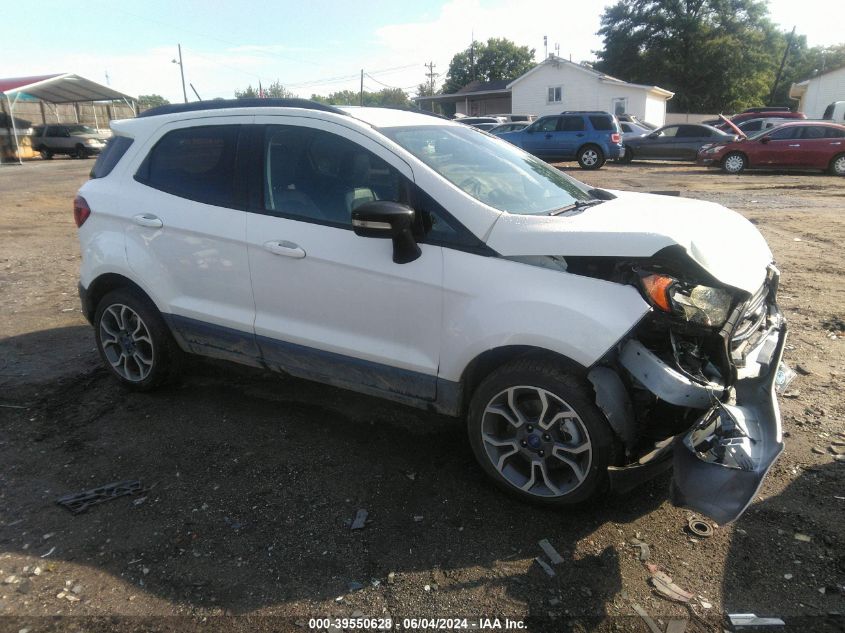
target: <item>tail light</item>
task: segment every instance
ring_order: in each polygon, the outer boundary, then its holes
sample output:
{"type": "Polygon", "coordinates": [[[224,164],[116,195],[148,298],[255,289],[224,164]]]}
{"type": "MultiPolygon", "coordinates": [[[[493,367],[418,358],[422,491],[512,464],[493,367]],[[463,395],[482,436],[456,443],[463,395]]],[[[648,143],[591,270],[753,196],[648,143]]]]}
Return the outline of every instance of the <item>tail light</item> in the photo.
{"type": "Polygon", "coordinates": [[[611,142],[614,143],[619,143],[621,140],[621,135],[618,133],[612,133],[611,136],[611,142]]]}
{"type": "Polygon", "coordinates": [[[81,227],[91,214],[91,210],[86,200],[80,196],[76,196],[73,205],[73,210],[74,220],[77,227],[81,227]]]}

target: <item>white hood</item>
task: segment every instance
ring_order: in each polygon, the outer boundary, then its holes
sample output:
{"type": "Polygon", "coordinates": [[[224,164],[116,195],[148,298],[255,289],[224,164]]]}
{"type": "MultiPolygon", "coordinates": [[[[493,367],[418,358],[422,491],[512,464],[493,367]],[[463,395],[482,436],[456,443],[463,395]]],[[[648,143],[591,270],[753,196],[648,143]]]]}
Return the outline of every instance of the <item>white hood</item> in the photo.
{"type": "Polygon", "coordinates": [[[535,216],[503,213],[492,228],[486,244],[504,256],[537,256],[542,255],[648,257],[668,246],[679,245],[685,249],[689,256],[717,279],[729,285],[753,294],[764,283],[772,254],[761,234],[751,223],[739,214],[715,203],[658,195],[613,191],[618,197],[570,215],[556,216],[535,216]]]}

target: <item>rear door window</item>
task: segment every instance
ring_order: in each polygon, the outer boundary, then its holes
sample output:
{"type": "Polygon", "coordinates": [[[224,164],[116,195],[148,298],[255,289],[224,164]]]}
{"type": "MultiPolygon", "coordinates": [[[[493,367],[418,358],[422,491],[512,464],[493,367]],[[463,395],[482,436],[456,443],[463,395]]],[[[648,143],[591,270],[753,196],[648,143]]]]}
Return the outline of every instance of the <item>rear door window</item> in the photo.
{"type": "Polygon", "coordinates": [[[582,116],[565,116],[561,118],[560,131],[571,132],[583,131],[586,129],[584,119],[582,116]]]}
{"type": "Polygon", "coordinates": [[[591,123],[594,130],[601,131],[614,131],[613,120],[609,116],[595,115],[589,117],[591,123]]]}
{"type": "Polygon", "coordinates": [[[140,182],[149,186],[174,195],[207,204],[225,207],[234,207],[234,181],[239,125],[221,125],[184,128],[167,133],[155,146],[140,167],[135,177],[140,182]]]}

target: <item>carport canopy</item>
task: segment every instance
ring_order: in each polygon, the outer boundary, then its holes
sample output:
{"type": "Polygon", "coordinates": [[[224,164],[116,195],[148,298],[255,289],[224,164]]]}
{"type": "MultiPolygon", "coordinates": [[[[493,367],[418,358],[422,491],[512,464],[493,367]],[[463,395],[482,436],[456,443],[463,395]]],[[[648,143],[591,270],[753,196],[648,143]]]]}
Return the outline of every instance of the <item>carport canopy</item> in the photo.
{"type": "Polygon", "coordinates": [[[0,94],[5,94],[8,100],[12,100],[22,93],[55,104],[95,101],[113,101],[117,100],[129,103],[137,99],[131,96],[71,73],[62,73],[58,74],[0,79],[0,94]]]}
{"type": "MultiPolygon", "coordinates": [[[[9,78],[0,78],[0,96],[4,97],[12,118],[14,106],[20,96],[24,94],[54,104],[62,104],[78,102],[113,101],[124,101],[134,109],[135,98],[72,73],[61,73],[57,74],[9,78]]],[[[14,119],[11,119],[16,148],[18,145],[18,134],[14,126],[14,119]]]]}

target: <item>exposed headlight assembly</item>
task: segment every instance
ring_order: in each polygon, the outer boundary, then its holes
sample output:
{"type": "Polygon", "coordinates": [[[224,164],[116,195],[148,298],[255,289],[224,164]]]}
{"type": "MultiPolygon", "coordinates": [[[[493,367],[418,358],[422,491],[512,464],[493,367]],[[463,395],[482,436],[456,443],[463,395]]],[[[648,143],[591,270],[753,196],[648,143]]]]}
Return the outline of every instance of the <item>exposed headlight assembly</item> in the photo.
{"type": "Polygon", "coordinates": [[[714,327],[723,325],[729,315],[732,299],[730,292],[721,288],[715,288],[702,285],[688,285],[666,275],[648,274],[641,278],[643,289],[653,306],[664,312],[676,315],[693,324],[714,327]]]}

